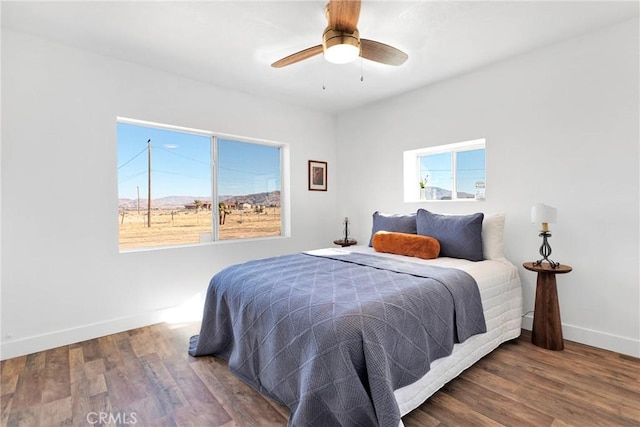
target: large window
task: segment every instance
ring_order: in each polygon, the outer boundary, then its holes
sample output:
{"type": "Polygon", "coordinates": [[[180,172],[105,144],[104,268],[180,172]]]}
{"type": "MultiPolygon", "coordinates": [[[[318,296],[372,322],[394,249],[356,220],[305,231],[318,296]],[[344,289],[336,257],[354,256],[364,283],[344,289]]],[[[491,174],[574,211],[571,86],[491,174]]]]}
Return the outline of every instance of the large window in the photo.
{"type": "Polygon", "coordinates": [[[119,246],[121,250],[151,247],[183,245],[221,240],[254,238],[283,235],[282,196],[283,158],[285,146],[279,144],[251,141],[219,136],[205,131],[194,131],[121,119],[117,123],[118,151],[118,196],[119,246]]]}
{"type": "Polygon", "coordinates": [[[432,147],[404,152],[404,189],[405,201],[436,200],[481,200],[485,198],[486,177],[485,166],[485,139],[470,141],[432,147]]]}

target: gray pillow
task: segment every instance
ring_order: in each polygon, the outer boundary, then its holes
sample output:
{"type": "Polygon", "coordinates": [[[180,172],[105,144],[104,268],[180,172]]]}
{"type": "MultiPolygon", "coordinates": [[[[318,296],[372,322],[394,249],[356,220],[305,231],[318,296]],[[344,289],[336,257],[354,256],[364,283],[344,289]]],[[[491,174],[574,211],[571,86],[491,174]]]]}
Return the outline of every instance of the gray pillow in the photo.
{"type": "Polygon", "coordinates": [[[440,244],[440,257],[448,257],[464,259],[472,261],[483,261],[482,221],[483,223],[484,213],[477,213],[469,215],[443,215],[432,213],[423,209],[419,209],[416,216],[417,230],[418,234],[432,237],[438,240],[440,244]]]}
{"type": "Polygon", "coordinates": [[[373,215],[373,223],[372,232],[369,244],[371,248],[373,236],[376,232],[381,231],[396,232],[412,234],[417,234],[416,217],[416,213],[408,214],[386,214],[376,211],[373,215]]]}

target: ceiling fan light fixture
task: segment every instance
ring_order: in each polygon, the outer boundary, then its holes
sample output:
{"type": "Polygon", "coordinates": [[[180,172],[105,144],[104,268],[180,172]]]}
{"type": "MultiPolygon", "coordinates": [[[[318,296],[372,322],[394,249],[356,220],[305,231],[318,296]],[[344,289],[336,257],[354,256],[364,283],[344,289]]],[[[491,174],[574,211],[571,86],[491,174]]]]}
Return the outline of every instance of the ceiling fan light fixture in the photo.
{"type": "Polygon", "coordinates": [[[360,53],[360,44],[359,35],[357,30],[352,34],[327,29],[323,36],[324,55],[326,60],[335,64],[345,64],[353,61],[359,57],[360,53]]]}
{"type": "Polygon", "coordinates": [[[326,49],[324,54],[326,59],[330,62],[336,64],[345,64],[353,61],[358,58],[360,52],[359,48],[353,45],[349,44],[336,44],[331,47],[326,49]]]}

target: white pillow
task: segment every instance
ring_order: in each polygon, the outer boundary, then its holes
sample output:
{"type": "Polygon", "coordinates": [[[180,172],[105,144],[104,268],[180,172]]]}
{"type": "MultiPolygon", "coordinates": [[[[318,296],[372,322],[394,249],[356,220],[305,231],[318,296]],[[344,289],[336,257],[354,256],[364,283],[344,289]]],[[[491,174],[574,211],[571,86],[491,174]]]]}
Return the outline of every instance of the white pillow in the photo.
{"type": "Polygon", "coordinates": [[[492,214],[485,214],[482,226],[483,254],[485,259],[495,259],[504,258],[503,249],[503,244],[504,230],[506,214],[504,213],[496,213],[492,214]]]}

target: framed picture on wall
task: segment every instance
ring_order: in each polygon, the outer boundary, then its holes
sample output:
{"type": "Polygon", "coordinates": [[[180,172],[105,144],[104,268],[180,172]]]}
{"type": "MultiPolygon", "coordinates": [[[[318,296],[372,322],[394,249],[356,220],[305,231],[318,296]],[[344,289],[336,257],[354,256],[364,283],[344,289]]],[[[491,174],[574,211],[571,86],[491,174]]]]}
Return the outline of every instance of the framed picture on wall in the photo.
{"type": "Polygon", "coordinates": [[[310,160],[308,162],[308,173],[309,191],[327,191],[327,162],[310,160]]]}

